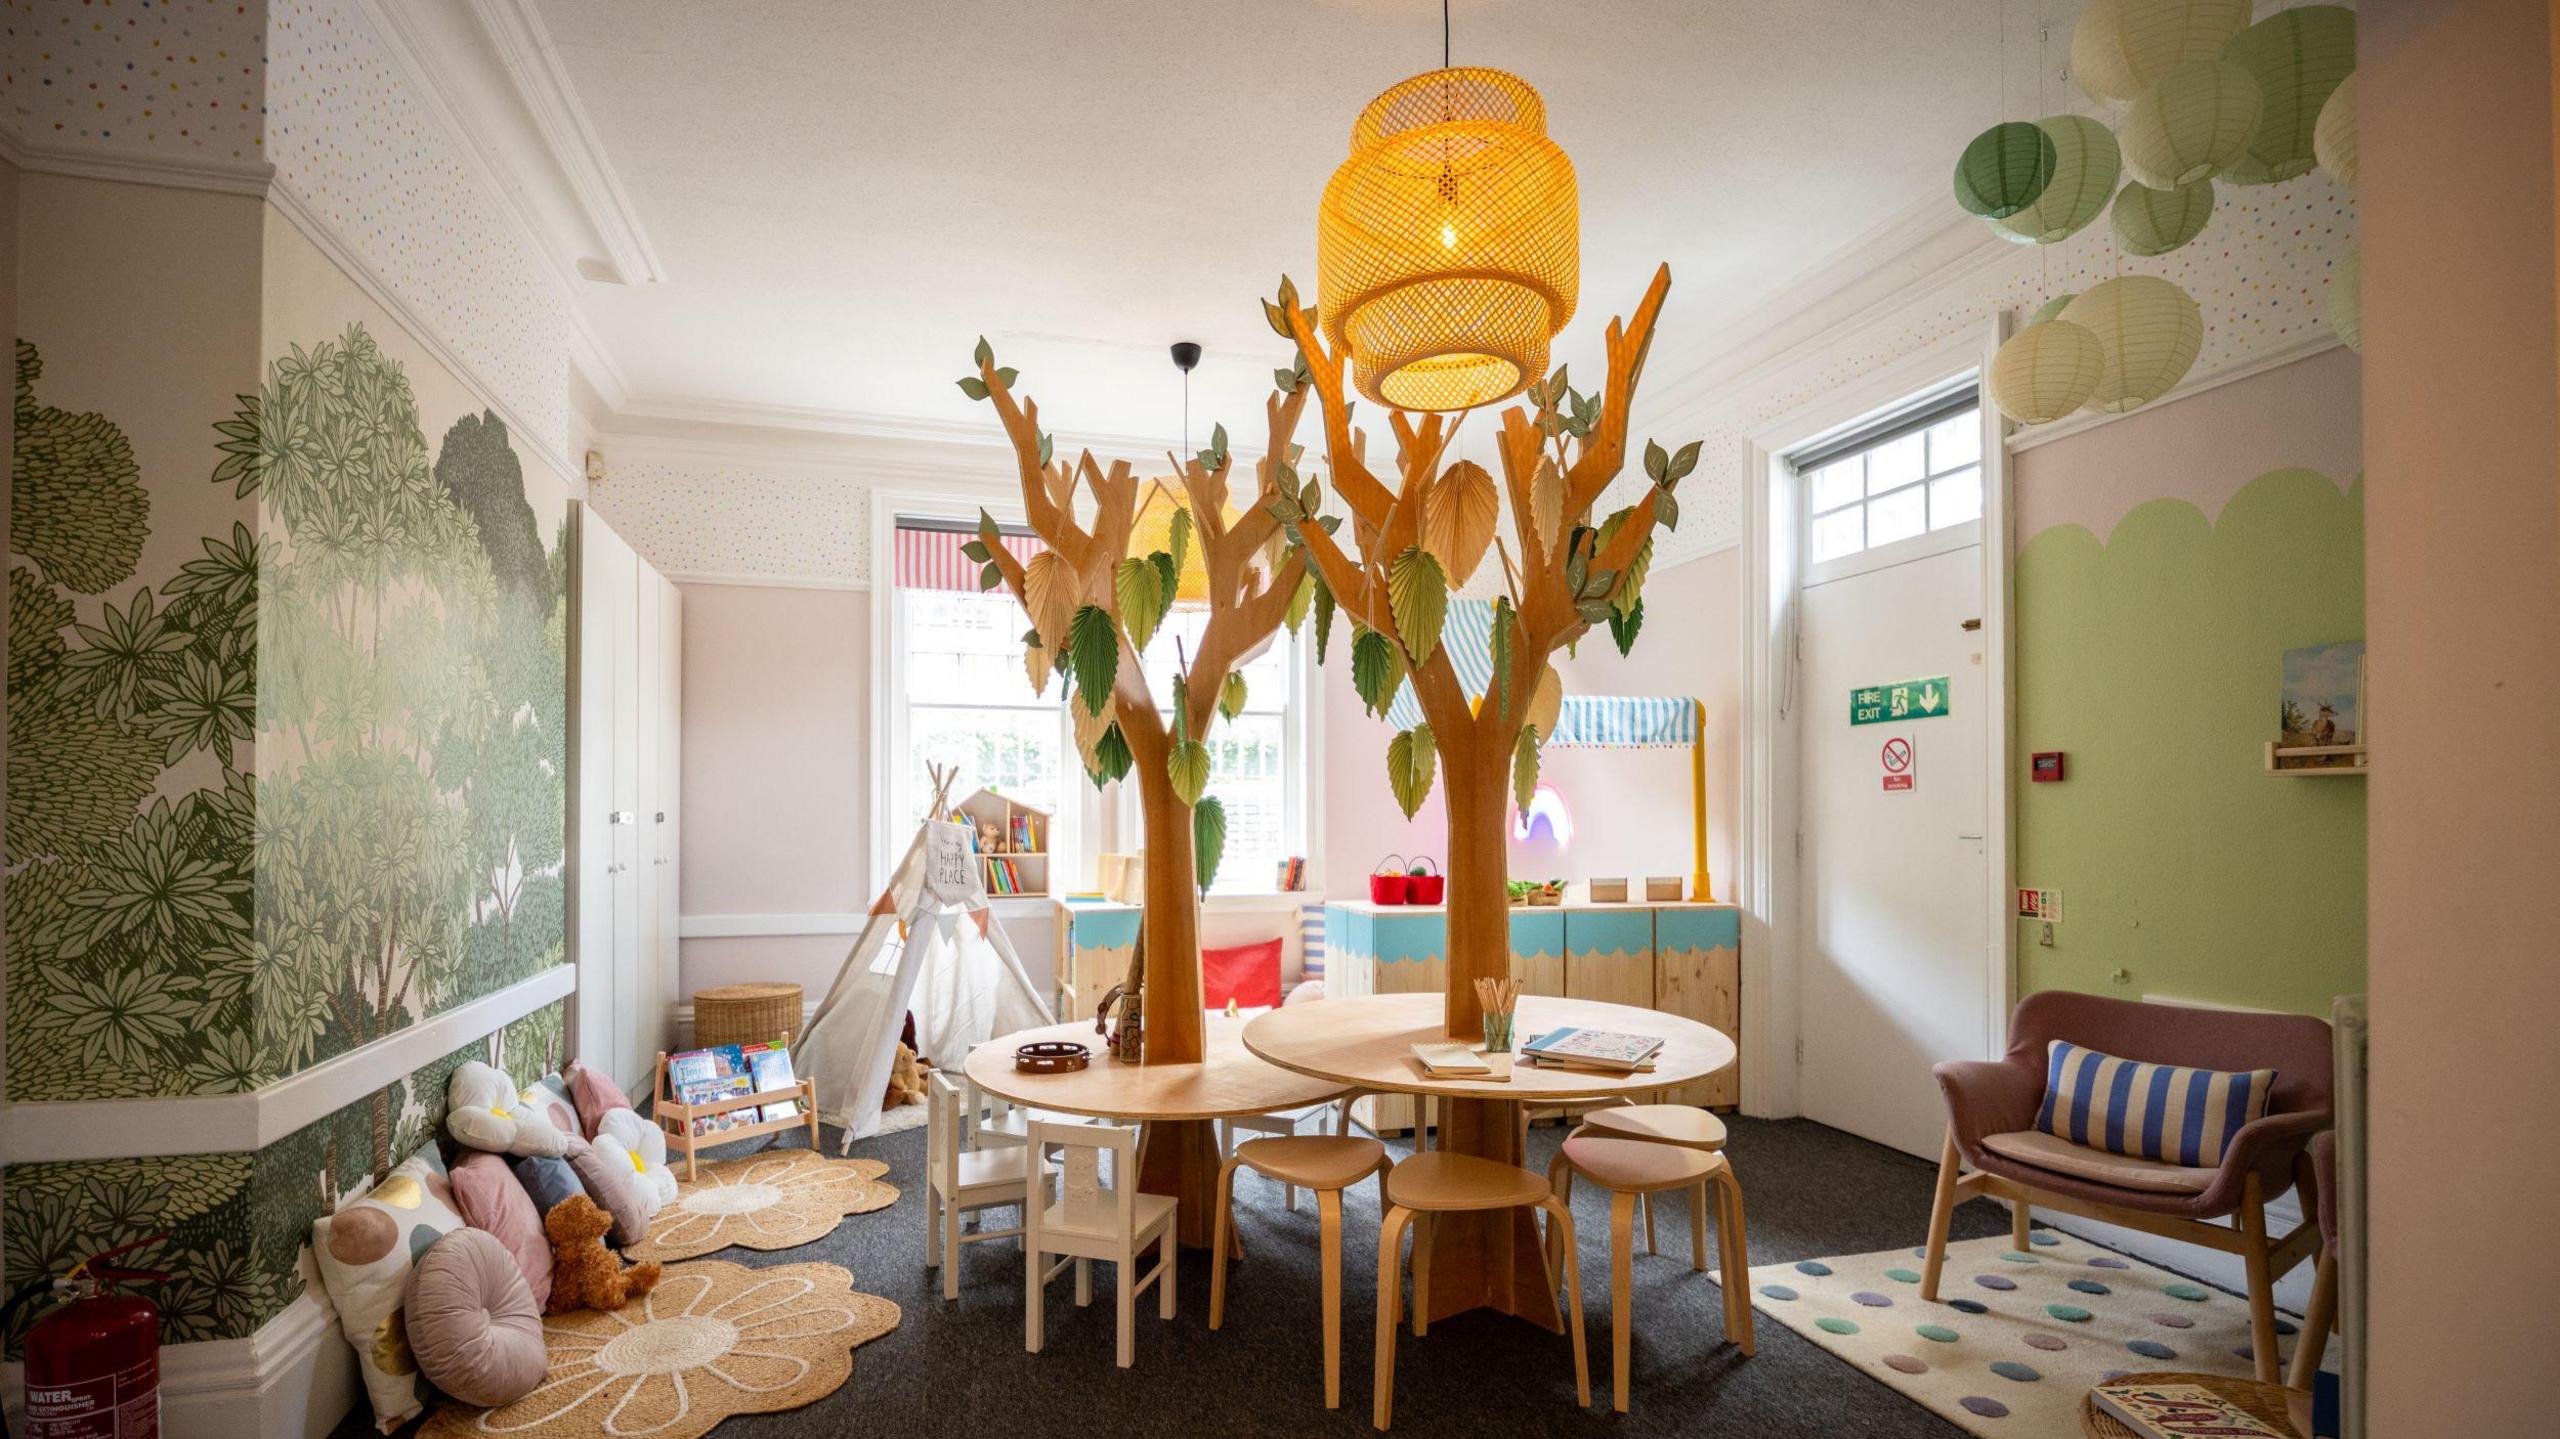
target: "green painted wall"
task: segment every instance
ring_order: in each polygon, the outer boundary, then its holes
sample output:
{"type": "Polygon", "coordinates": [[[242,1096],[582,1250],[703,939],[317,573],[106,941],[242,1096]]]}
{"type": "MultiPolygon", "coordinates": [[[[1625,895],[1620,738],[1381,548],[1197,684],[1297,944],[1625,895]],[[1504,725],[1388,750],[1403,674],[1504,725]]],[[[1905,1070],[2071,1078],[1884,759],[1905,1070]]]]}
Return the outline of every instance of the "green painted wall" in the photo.
{"type": "Polygon", "coordinates": [[[2347,490],[2309,469],[2265,473],[2239,490],[2215,521],[2186,499],[2157,499],[2128,512],[2105,542],[2075,523],[2040,531],[2021,548],[2016,573],[2018,719],[2017,852],[2019,884],[2062,890],[2065,914],[2052,948],[2038,946],[2038,925],[2020,920],[2020,993],[2055,987],[2131,997],[2152,994],[2326,1015],[2331,997],[2365,985],[2365,780],[2276,778],[2262,772],[2262,745],[2273,737],[2284,649],[2363,637],[2362,480],[2347,490]],[[2068,751],[2068,778],[2060,784],[2028,784],[2024,770],[2030,751],[2068,751]]]}

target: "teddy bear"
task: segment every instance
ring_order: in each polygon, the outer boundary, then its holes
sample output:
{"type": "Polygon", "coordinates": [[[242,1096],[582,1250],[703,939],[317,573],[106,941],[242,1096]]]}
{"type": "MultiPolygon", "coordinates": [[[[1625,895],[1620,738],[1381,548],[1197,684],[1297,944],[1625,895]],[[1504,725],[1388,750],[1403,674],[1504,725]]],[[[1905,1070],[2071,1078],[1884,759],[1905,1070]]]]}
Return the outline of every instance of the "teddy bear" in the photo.
{"type": "Polygon", "coordinates": [[[468,1148],[518,1157],[559,1157],[567,1151],[569,1137],[543,1114],[540,1106],[524,1102],[509,1076],[484,1062],[468,1061],[455,1070],[448,1082],[447,1128],[454,1140],[468,1148]]]}
{"type": "Polygon", "coordinates": [[[553,1288],[544,1313],[557,1315],[588,1307],[602,1311],[617,1310],[652,1291],[662,1275],[657,1262],[637,1263],[626,1269],[601,1241],[613,1223],[605,1211],[582,1193],[559,1201],[544,1218],[544,1230],[553,1251],[553,1288]]]}
{"type": "Polygon", "coordinates": [[[628,1164],[634,1173],[635,1187],[651,1217],[677,1197],[677,1182],[666,1162],[665,1134],[658,1124],[625,1107],[608,1110],[598,1120],[592,1143],[595,1149],[616,1164],[628,1164]]]}
{"type": "Polygon", "coordinates": [[[926,1085],[917,1055],[913,1049],[903,1043],[898,1046],[883,1101],[883,1109],[924,1101],[926,1094],[926,1085]]]}

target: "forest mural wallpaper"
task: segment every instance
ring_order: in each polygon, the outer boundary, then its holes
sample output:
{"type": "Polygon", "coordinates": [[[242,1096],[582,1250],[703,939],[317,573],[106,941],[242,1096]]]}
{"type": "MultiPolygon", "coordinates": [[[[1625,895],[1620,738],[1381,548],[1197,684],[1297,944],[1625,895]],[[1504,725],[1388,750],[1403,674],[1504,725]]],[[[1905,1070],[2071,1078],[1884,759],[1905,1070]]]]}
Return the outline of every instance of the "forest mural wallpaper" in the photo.
{"type": "MultiPolygon", "coordinates": [[[[431,446],[409,379],[360,324],[336,337],[289,348],[207,437],[205,480],[144,475],[114,417],[46,406],[40,348],[17,343],[11,526],[7,882],[9,1080],[12,1099],[75,1099],[246,1092],[565,961],[566,490],[526,473],[495,414],[463,414],[431,446]],[[159,498],[183,483],[214,485],[241,515],[170,574],[139,575],[159,498]]],[[[561,1062],[564,1010],[556,1002],[256,1153],[14,1166],[6,1178],[7,1277],[14,1284],[123,1239],[167,1229],[172,1239],[132,1262],[176,1272],[160,1294],[171,1340],[246,1335],[300,1292],[295,1260],[313,1219],[438,1130],[446,1075],[466,1058],[487,1058],[526,1081],[561,1062]]]]}

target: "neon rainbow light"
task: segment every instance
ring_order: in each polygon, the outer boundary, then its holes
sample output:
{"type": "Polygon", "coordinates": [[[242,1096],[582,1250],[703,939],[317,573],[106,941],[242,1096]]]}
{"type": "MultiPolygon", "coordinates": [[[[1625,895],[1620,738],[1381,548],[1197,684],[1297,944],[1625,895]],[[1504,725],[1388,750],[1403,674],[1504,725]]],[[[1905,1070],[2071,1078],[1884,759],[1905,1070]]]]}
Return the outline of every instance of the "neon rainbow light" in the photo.
{"type": "Polygon", "coordinates": [[[1569,847],[1574,838],[1574,821],[1570,810],[1560,792],[1547,782],[1541,781],[1535,785],[1528,806],[1515,809],[1512,833],[1514,840],[1530,840],[1541,825],[1545,826],[1551,841],[1560,849],[1569,847]]]}

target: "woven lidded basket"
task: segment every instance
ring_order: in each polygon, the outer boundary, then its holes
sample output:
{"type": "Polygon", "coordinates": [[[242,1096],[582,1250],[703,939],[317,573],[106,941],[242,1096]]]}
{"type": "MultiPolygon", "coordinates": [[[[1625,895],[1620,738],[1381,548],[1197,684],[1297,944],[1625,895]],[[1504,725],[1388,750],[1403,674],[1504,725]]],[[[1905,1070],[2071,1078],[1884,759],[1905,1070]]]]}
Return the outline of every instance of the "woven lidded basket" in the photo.
{"type": "Polygon", "coordinates": [[[699,1047],[779,1041],[795,1044],[803,1013],[801,985],[785,983],[753,982],[705,988],[694,993],[694,1044],[699,1047]]]}

